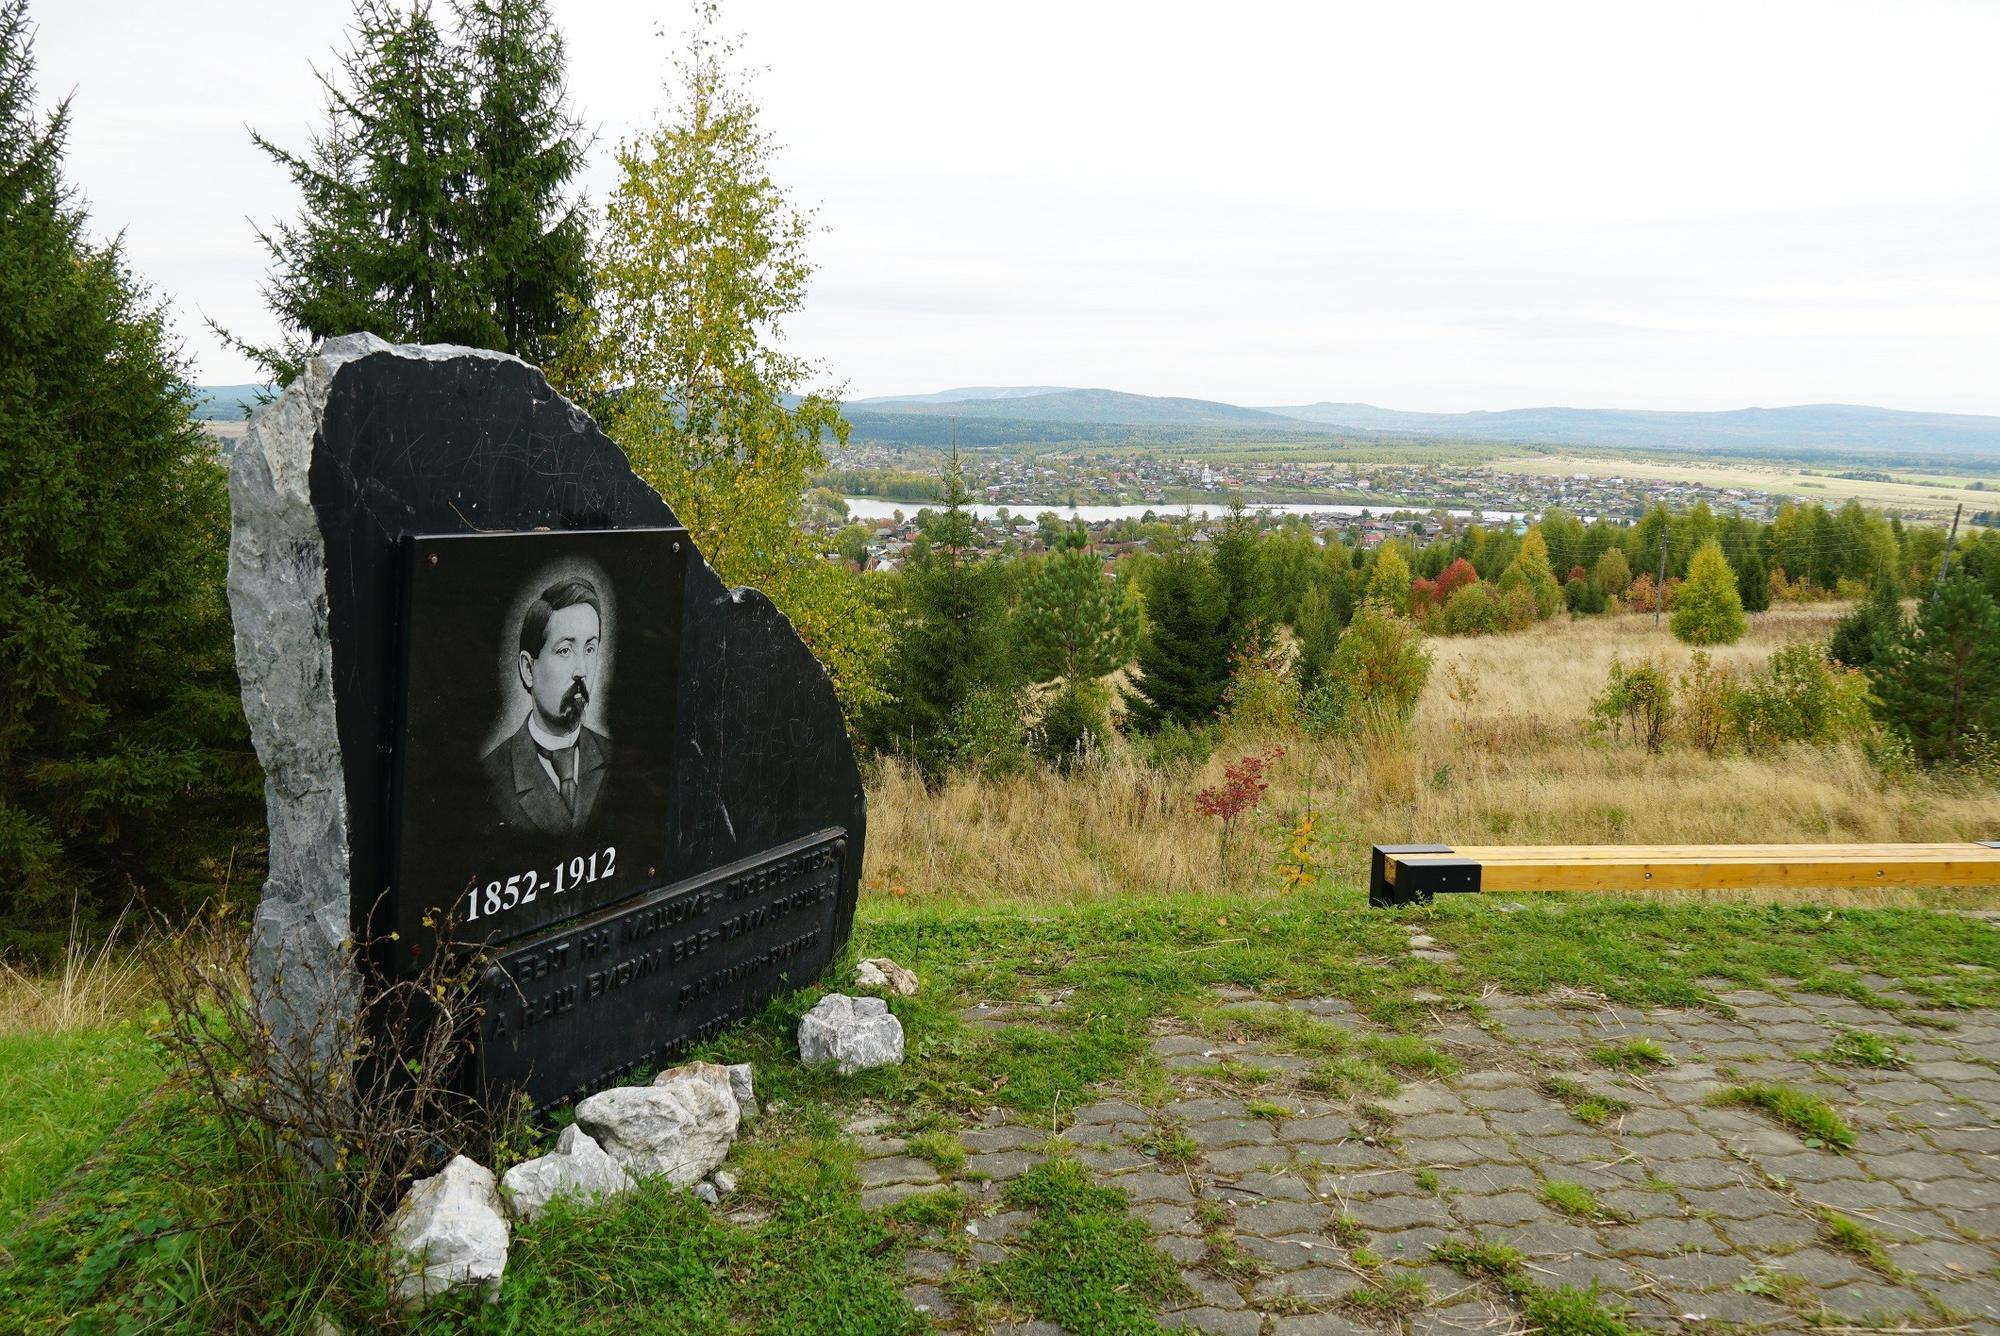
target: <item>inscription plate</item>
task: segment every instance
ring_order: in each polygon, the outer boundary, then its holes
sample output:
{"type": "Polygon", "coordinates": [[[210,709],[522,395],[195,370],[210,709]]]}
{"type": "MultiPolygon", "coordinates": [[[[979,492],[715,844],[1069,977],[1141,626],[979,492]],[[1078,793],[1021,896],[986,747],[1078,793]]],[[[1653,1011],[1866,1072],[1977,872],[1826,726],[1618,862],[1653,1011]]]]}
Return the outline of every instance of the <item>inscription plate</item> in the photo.
{"type": "Polygon", "coordinates": [[[687,550],[685,529],[655,529],[413,537],[406,540],[404,701],[398,743],[391,923],[412,962],[448,921],[457,941],[473,944],[509,941],[680,879],[689,869],[670,866],[666,853],[687,550]]]}
{"type": "Polygon", "coordinates": [[[640,1066],[663,1067],[745,1015],[779,989],[815,978],[828,964],[839,937],[841,886],[848,840],[844,830],[826,830],[515,945],[497,954],[483,976],[481,1062],[484,1085],[491,1094],[525,1091],[539,1109],[607,1085],[640,1066]]]}

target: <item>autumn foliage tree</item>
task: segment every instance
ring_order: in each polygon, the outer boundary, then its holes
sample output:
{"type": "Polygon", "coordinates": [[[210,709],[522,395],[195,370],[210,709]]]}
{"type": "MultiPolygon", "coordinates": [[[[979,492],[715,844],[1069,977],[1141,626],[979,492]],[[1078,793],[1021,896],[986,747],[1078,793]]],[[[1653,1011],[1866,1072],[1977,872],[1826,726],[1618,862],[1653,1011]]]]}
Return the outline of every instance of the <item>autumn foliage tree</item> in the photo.
{"type": "Polygon", "coordinates": [[[785,612],[826,667],[849,712],[879,697],[873,671],[886,647],[883,624],[850,571],[820,560],[796,521],[808,478],[824,463],[823,443],[846,438],[835,386],[807,389],[822,369],[782,348],[781,322],[801,309],[814,267],[806,249],[814,221],[774,181],[772,142],[734,66],[735,45],[716,31],[717,6],[702,2],[687,49],[675,64],[670,105],[654,128],[617,149],[618,176],[593,261],[597,303],[573,325],[553,374],[562,387],[591,406],[646,480],[656,487],[726,581],[760,588],[785,612]]]}
{"type": "Polygon", "coordinates": [[[1742,636],[1747,626],[1734,572],[1717,543],[1710,541],[1698,549],[1690,563],[1688,577],[1683,581],[1674,600],[1670,629],[1679,640],[1693,645],[1731,644],[1742,636]]]}

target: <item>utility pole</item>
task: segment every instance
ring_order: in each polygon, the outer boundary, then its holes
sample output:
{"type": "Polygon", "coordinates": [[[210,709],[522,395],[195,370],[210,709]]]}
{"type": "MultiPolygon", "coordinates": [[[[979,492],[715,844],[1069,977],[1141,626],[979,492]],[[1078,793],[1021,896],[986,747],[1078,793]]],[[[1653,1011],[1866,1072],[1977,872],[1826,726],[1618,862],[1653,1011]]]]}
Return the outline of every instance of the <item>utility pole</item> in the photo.
{"type": "Polygon", "coordinates": [[[1963,504],[1959,503],[1955,508],[1954,515],[1942,556],[1938,578],[1934,590],[1934,594],[1942,588],[1948,569],[1963,504]]]}
{"type": "Polygon", "coordinates": [[[1667,562],[1667,553],[1669,544],[1671,521],[1669,516],[1663,523],[1661,534],[1661,547],[1658,580],[1655,590],[1655,625],[1657,629],[1660,624],[1664,605],[1667,562]]]}

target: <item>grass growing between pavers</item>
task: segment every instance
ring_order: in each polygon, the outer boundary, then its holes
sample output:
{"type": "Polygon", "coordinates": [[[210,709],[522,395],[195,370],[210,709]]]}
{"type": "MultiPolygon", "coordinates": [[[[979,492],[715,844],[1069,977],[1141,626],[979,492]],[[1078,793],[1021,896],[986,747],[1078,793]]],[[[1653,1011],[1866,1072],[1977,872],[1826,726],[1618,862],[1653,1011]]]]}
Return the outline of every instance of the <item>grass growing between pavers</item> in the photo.
{"type": "Polygon", "coordinates": [[[1627,1101],[1606,1092],[1592,1090],[1569,1078],[1557,1075],[1546,1077],[1537,1084],[1544,1093],[1561,1103],[1580,1121],[1593,1126],[1601,1125],[1615,1114],[1629,1111],[1631,1106],[1627,1101]]]}
{"type": "Polygon", "coordinates": [[[1007,1259],[978,1269],[953,1287],[959,1299],[976,1310],[988,1308],[1022,1311],[1055,1323],[1078,1336],[1115,1336],[1157,1332],[1156,1308],[1187,1293],[1173,1261],[1152,1249],[1146,1225],[1128,1214],[1126,1193],[1094,1184],[1088,1171],[1074,1160],[1054,1159],[1036,1166],[1007,1186],[1002,1199],[1011,1208],[1033,1211],[1034,1217],[1007,1259]]]}
{"type": "Polygon", "coordinates": [[[1566,1180],[1544,1179],[1538,1185],[1538,1194],[1544,1202],[1570,1218],[1587,1223],[1627,1223],[1628,1217],[1604,1207],[1586,1186],[1566,1180]]]}
{"type": "Polygon", "coordinates": [[[1643,1037],[1633,1037],[1618,1042],[1601,1045],[1594,1049],[1591,1056],[1599,1065],[1626,1073],[1640,1073],[1660,1067],[1675,1065],[1675,1061],[1656,1041],[1643,1037]]]}
{"type": "Polygon", "coordinates": [[[1625,1317],[1622,1309],[1608,1305],[1595,1282],[1584,1291],[1568,1285],[1547,1287],[1534,1280],[1527,1272],[1525,1255],[1510,1246],[1482,1240],[1445,1240],[1433,1246],[1431,1258],[1456,1270],[1468,1278],[1496,1284],[1521,1307],[1531,1328],[1548,1336],[1637,1336],[1637,1330],[1625,1317]]]}
{"type": "Polygon", "coordinates": [[[1806,1145],[1813,1148],[1852,1149],[1856,1139],[1855,1132],[1824,1098],[1794,1086],[1774,1082],[1744,1084],[1729,1087],[1710,1096],[1707,1102],[1716,1106],[1740,1106],[1756,1108],[1775,1121],[1799,1134],[1806,1145]]]}
{"type": "MultiPolygon", "coordinates": [[[[1994,933],[1976,920],[1921,912],[1570,898],[1503,911],[1479,902],[1389,913],[1362,910],[1356,891],[1264,899],[1175,898],[1024,911],[870,902],[856,925],[856,951],[908,963],[925,981],[918,997],[891,999],[909,1038],[905,1065],[846,1078],[798,1067],[791,1034],[818,989],[782,998],[697,1056],[753,1063],[774,1121],[739,1145],[746,1195],[771,1213],[761,1224],[730,1224],[675,1194],[649,1193],[569,1222],[591,1245],[573,1251],[551,1226],[523,1228],[500,1304],[469,1319],[521,1331],[609,1330],[634,1310],[663,1330],[802,1330],[804,1305],[832,1296],[854,1331],[916,1331],[921,1321],[897,1293],[899,1253],[926,1224],[861,1209],[843,1120],[866,1100],[923,1140],[1000,1105],[1021,1121],[1054,1129],[1104,1081],[1160,1096],[1166,1087],[1149,1045],[1154,1021],[1253,1023],[1218,1000],[1221,984],[1270,997],[1339,997],[1378,1029],[1336,1038],[1281,1020],[1273,1041],[1303,1042],[1341,1094],[1382,1093],[1396,1081],[1448,1072],[1449,1059],[1421,1033],[1436,1013],[1477,1014],[1488,987],[1525,995],[1562,985],[1628,1004],[1717,1005],[1703,979],[1754,987],[1779,976],[1898,1010],[1860,982],[1867,973],[1946,1006],[2000,1003],[1994,933]],[[1459,954],[1456,963],[1412,959],[1406,935],[1413,921],[1459,954]],[[988,1032],[963,1022],[957,1011],[981,1000],[999,1004],[1015,1023],[988,1032]],[[657,1292],[682,1297],[674,1310],[623,1281],[626,1271],[650,1267],[657,1292]],[[719,1282],[701,1268],[719,1247],[735,1258],[719,1282]]],[[[256,1310],[264,1330],[303,1330],[319,1310],[365,1328],[453,1329],[449,1311],[404,1323],[385,1310],[372,1243],[302,1214],[281,1242],[271,1224],[224,1217],[218,1196],[195,1190],[229,1172],[211,1128],[188,1102],[168,1100],[148,1110],[50,1215],[0,1240],[0,1330],[205,1332],[229,1325],[216,1316],[256,1310]]],[[[37,1134],[9,1146],[8,1167],[42,1157],[24,1192],[41,1194],[82,1155],[37,1134]]],[[[1025,1293],[1069,1283],[1051,1255],[1044,1270],[1017,1269],[1025,1293]]],[[[70,1095],[55,1102],[114,1125],[125,1110],[70,1095]]],[[[11,1067],[0,1084],[10,1098],[32,1099],[11,1067]]]]}
{"type": "Polygon", "coordinates": [[[1896,1046],[1883,1037],[1868,1031],[1843,1029],[1824,1052],[1806,1055],[1811,1058],[1839,1065],[1878,1069],[1900,1066],[1903,1061],[1896,1046]]]}

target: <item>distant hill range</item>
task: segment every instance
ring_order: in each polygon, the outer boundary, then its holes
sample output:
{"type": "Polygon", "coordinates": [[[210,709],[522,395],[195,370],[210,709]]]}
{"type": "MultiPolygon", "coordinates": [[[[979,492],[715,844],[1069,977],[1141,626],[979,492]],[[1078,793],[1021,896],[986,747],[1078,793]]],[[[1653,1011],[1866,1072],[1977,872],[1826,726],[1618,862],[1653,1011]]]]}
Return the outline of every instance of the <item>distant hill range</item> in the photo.
{"type": "Polygon", "coordinates": [[[971,387],[921,395],[876,397],[851,401],[844,409],[859,438],[930,444],[942,437],[932,422],[918,429],[912,418],[957,419],[963,443],[984,445],[1011,428],[1026,442],[1062,439],[1105,440],[1116,438],[1114,428],[1167,429],[1176,436],[1206,429],[1273,438],[1315,433],[1556,446],[1584,446],[1751,453],[1869,452],[2000,457],[2000,417],[1942,414],[1834,404],[1703,412],[1682,412],[1551,407],[1464,413],[1408,412],[1355,403],[1324,402],[1293,406],[1246,407],[1215,401],[1063,387],[971,387]]]}
{"type": "MultiPolygon", "coordinates": [[[[1461,441],[1530,446],[1644,449],[1807,458],[1816,455],[1880,455],[1914,463],[1928,457],[2000,461],[2000,417],[1930,413],[1836,404],[1689,412],[1549,407],[1462,413],[1407,412],[1357,403],[1320,402],[1306,405],[1249,407],[1208,400],[1057,386],[961,387],[929,393],[856,399],[842,406],[857,442],[928,447],[954,439],[968,448],[1073,444],[1124,445],[1157,448],[1216,442],[1300,441],[1318,438],[1461,441]]],[[[198,386],[197,418],[239,419],[268,386],[198,386]]]]}

